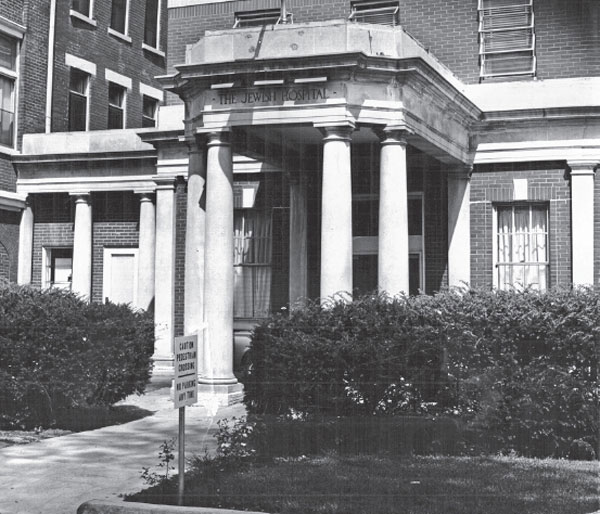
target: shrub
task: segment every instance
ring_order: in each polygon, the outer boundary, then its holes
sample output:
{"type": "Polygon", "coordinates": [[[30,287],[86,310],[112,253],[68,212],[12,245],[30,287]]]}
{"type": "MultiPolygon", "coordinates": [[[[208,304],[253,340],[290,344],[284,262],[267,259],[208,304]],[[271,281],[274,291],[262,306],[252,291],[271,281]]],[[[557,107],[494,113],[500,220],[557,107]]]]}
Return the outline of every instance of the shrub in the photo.
{"type": "Polygon", "coordinates": [[[334,416],[382,416],[416,414],[457,415],[467,423],[468,444],[492,452],[516,452],[530,456],[566,456],[572,440],[584,438],[598,447],[598,404],[597,373],[600,344],[600,295],[589,288],[541,293],[533,291],[452,291],[430,296],[388,298],[381,296],[369,296],[357,299],[354,303],[332,302],[325,310],[317,303],[271,317],[256,327],[252,339],[253,373],[245,380],[247,409],[253,414],[283,415],[289,419],[313,420],[334,416]]]}
{"type": "Polygon", "coordinates": [[[0,417],[0,423],[11,425],[47,425],[52,423],[57,409],[88,405],[109,405],[134,392],[142,392],[150,376],[153,344],[153,324],[151,314],[142,312],[137,313],[125,306],[88,304],[69,292],[53,289],[43,291],[28,287],[9,286],[0,289],[0,417]]]}

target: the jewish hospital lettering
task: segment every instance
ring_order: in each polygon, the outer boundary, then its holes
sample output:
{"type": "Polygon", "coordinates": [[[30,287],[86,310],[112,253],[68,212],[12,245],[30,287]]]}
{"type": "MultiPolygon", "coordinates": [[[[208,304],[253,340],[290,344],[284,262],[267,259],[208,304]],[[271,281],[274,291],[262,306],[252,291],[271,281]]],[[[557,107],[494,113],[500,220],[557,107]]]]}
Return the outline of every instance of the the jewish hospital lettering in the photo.
{"type": "Polygon", "coordinates": [[[295,102],[306,102],[328,100],[327,88],[282,88],[235,91],[225,91],[219,92],[218,99],[220,105],[276,103],[290,101],[295,102]]]}

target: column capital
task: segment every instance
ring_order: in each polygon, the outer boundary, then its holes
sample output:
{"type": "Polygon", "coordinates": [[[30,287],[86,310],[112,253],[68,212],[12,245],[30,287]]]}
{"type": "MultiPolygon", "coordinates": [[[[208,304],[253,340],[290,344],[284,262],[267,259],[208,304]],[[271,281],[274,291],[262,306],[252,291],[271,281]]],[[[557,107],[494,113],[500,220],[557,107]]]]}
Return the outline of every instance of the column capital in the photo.
{"type": "Polygon", "coordinates": [[[90,202],[90,198],[91,196],[89,191],[87,192],[71,192],[70,191],[69,196],[73,198],[76,204],[79,203],[88,203],[90,202]]]}
{"type": "Polygon", "coordinates": [[[176,177],[170,176],[162,176],[158,175],[151,178],[156,184],[156,190],[174,190],[176,182],[176,177]]]}
{"type": "Polygon", "coordinates": [[[567,164],[570,169],[570,175],[594,175],[596,169],[600,164],[600,160],[586,159],[574,159],[569,161],[568,159],[567,164]]]}
{"type": "Polygon", "coordinates": [[[448,178],[452,178],[456,180],[470,180],[472,175],[473,169],[473,165],[468,165],[464,164],[466,165],[456,167],[448,170],[448,178]]]}
{"type": "Polygon", "coordinates": [[[390,124],[382,128],[380,127],[374,127],[373,130],[380,140],[381,145],[393,144],[406,146],[408,137],[415,133],[405,125],[401,124],[394,125],[390,124]]]}
{"type": "Polygon", "coordinates": [[[317,127],[320,131],[323,137],[323,141],[344,141],[351,142],[351,135],[355,128],[354,123],[349,123],[342,125],[323,126],[317,127]]]}
{"type": "Polygon", "coordinates": [[[221,146],[231,146],[231,135],[229,130],[223,130],[219,131],[215,131],[204,134],[201,135],[206,136],[207,143],[206,143],[208,147],[221,146]]]}
{"type": "Polygon", "coordinates": [[[154,200],[155,195],[154,190],[137,190],[133,192],[138,198],[140,202],[140,203],[147,202],[153,202],[154,200]]]}

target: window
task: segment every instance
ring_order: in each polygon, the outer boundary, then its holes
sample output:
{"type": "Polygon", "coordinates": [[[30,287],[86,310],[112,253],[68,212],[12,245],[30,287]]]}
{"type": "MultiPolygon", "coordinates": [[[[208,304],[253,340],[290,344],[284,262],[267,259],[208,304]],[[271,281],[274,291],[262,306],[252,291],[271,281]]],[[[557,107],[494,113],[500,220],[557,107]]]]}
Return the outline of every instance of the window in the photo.
{"type": "Polygon", "coordinates": [[[156,121],[158,105],[158,100],[149,96],[143,95],[142,123],[142,127],[156,127],[156,121]]]}
{"type": "Polygon", "coordinates": [[[110,28],[117,32],[121,34],[127,34],[128,24],[128,0],[112,0],[112,4],[111,19],[110,28]]]}
{"type": "Polygon", "coordinates": [[[513,205],[497,206],[496,254],[497,282],[498,289],[506,289],[530,287],[537,290],[546,290],[548,281],[548,207],[543,204],[535,204],[525,205],[513,205]]]}
{"type": "Polygon", "coordinates": [[[399,24],[399,5],[398,1],[359,1],[351,3],[351,13],[348,20],[355,22],[395,26],[399,24]]]}
{"type": "Polygon", "coordinates": [[[0,145],[14,147],[16,99],[17,62],[18,42],[15,38],[0,33],[0,145]]]}
{"type": "Polygon", "coordinates": [[[46,273],[43,285],[45,287],[51,287],[70,290],[72,281],[72,268],[73,252],[72,248],[45,248],[46,273]]]}
{"type": "Polygon", "coordinates": [[[535,75],[536,66],[535,47],[534,18],[532,0],[479,0],[479,13],[480,79],[529,75],[535,75]]]}
{"type": "Polygon", "coordinates": [[[149,46],[155,48],[159,47],[159,0],[146,0],[145,20],[144,31],[144,43],[149,46]]]}
{"type": "MultiPolygon", "coordinates": [[[[277,9],[268,9],[252,11],[240,12],[235,13],[235,19],[234,28],[242,28],[256,26],[273,25],[281,23],[281,11],[278,7],[277,9]]],[[[293,17],[292,13],[287,13],[287,18],[286,23],[293,23],[293,17]]]]}
{"type": "Polygon", "coordinates": [[[270,210],[248,209],[235,209],[234,214],[234,316],[241,318],[257,318],[269,316],[271,307],[272,251],[272,222],[270,210]]]}
{"type": "Polygon", "coordinates": [[[108,117],[108,129],[120,129],[124,128],[124,116],[125,106],[126,88],[117,84],[109,82],[108,117]]]}
{"type": "Polygon", "coordinates": [[[69,131],[83,131],[87,130],[87,115],[88,103],[89,81],[89,75],[81,70],[75,68],[71,68],[70,75],[69,104],[69,131]]]}
{"type": "Polygon", "coordinates": [[[89,18],[91,18],[92,12],[92,0],[72,0],[71,6],[72,10],[89,18]]]}

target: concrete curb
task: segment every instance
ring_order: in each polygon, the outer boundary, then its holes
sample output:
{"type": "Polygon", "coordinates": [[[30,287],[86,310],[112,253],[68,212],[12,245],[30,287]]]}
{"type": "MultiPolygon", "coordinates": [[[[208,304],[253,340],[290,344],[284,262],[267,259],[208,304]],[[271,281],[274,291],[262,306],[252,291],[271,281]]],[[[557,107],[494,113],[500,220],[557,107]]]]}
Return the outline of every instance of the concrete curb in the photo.
{"type": "Polygon", "coordinates": [[[265,514],[263,513],[213,508],[197,507],[185,507],[120,501],[94,500],[90,500],[80,505],[77,510],[77,514],[187,514],[265,514]]]}

